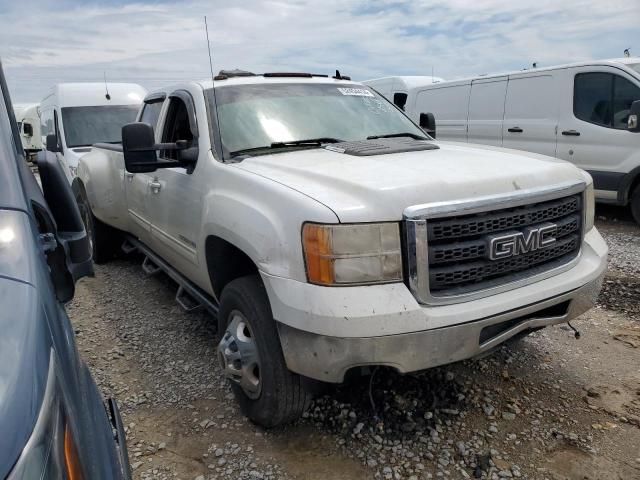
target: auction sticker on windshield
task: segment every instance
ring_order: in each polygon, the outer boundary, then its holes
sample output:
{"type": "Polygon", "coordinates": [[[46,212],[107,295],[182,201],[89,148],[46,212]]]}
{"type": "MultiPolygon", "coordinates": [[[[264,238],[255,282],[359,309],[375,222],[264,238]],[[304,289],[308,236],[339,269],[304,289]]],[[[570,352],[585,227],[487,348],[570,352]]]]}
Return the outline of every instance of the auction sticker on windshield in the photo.
{"type": "Polygon", "coordinates": [[[373,93],[370,91],[366,89],[360,88],[346,88],[342,87],[342,88],[338,87],[340,88],[337,88],[343,95],[354,96],[370,97],[374,97],[373,93]]]}

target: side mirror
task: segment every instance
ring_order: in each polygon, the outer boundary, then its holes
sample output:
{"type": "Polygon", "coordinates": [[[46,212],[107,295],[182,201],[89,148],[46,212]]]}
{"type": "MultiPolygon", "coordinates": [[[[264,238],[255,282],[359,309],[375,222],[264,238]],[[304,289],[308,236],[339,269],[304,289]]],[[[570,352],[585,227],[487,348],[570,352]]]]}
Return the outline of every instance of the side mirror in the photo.
{"type": "Polygon", "coordinates": [[[67,302],[73,298],[76,281],[85,276],[93,276],[93,266],[90,242],[88,235],[85,229],[75,196],[60,163],[56,159],[55,155],[40,151],[37,157],[38,167],[43,195],[46,202],[46,211],[54,221],[54,226],[55,248],[47,252],[47,258],[57,298],[62,302],[67,302]]]}
{"type": "Polygon", "coordinates": [[[634,132],[636,133],[640,132],[640,100],[637,100],[632,103],[629,114],[628,121],[628,125],[627,127],[630,132],[634,132]]]}
{"type": "Polygon", "coordinates": [[[29,137],[33,136],[33,126],[29,123],[23,123],[23,133],[24,135],[29,137]]]}
{"type": "Polygon", "coordinates": [[[60,147],[58,143],[57,135],[53,134],[48,134],[46,137],[46,150],[53,153],[59,152],[61,151],[60,147]]]}
{"type": "Polygon", "coordinates": [[[420,127],[428,134],[432,137],[436,139],[436,123],[434,115],[431,113],[420,113],[419,123],[420,127]]]}
{"type": "Polygon", "coordinates": [[[394,93],[393,98],[393,103],[399,108],[404,111],[408,96],[408,94],[404,93],[394,93]]]}
{"type": "Polygon", "coordinates": [[[140,122],[125,124],[122,128],[122,145],[126,171],[133,173],[148,173],[157,170],[158,166],[158,160],[156,152],[155,137],[152,125],[140,122]]]}

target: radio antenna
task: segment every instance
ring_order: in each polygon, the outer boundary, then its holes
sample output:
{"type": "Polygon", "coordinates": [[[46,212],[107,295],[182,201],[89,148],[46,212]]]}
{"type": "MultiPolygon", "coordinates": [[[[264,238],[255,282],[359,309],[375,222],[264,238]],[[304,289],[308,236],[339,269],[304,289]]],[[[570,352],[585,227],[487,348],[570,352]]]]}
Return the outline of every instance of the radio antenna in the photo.
{"type": "Polygon", "coordinates": [[[213,85],[214,77],[213,67],[212,60],[212,56],[208,29],[207,18],[205,14],[204,18],[205,26],[206,37],[208,50],[210,69],[212,83],[213,85]]]}
{"type": "MultiPolygon", "coordinates": [[[[206,38],[208,50],[210,69],[212,83],[211,98],[213,105],[213,110],[215,114],[215,121],[217,128],[213,130],[215,131],[213,146],[212,144],[212,149],[214,156],[216,155],[216,149],[224,162],[224,153],[222,145],[218,114],[215,87],[214,83],[215,79],[213,68],[211,47],[209,37],[207,18],[205,14],[204,18],[206,38]],[[220,148],[218,150],[216,148],[216,147],[220,148]]],[[[213,117],[210,121],[214,121],[213,117]]]]}
{"type": "Polygon", "coordinates": [[[107,82],[106,75],[106,71],[103,71],[104,82],[105,86],[105,98],[108,100],[112,99],[111,98],[110,94],[109,94],[107,82]]]}

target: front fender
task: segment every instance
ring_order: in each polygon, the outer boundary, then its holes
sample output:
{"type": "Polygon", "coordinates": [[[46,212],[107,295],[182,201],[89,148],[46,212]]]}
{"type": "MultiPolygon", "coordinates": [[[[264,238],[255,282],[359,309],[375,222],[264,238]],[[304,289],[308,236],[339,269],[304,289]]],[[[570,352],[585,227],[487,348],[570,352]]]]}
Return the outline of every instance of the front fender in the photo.
{"type": "Polygon", "coordinates": [[[128,221],[126,199],[126,193],[124,189],[124,161],[120,152],[103,150],[94,147],[92,151],[80,158],[78,166],[77,176],[74,180],[74,185],[77,181],[81,182],[74,188],[84,187],[89,205],[94,216],[103,222],[118,229],[126,231],[128,221]]]}
{"type": "Polygon", "coordinates": [[[260,271],[273,275],[304,281],[306,277],[301,240],[301,229],[304,222],[339,223],[337,216],[328,207],[309,197],[288,187],[253,173],[228,165],[223,165],[216,176],[216,185],[205,198],[203,209],[203,236],[200,240],[200,245],[205,245],[207,237],[212,235],[220,237],[244,252],[256,265],[260,271]]]}

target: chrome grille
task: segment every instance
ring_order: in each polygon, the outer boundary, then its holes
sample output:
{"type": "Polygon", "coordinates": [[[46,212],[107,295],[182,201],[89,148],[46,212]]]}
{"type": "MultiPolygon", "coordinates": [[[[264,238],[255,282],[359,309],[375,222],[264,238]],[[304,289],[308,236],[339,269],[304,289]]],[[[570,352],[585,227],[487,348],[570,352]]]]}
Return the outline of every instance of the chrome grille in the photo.
{"type": "Polygon", "coordinates": [[[528,283],[542,277],[557,273],[573,264],[579,254],[583,236],[583,199],[584,183],[578,182],[546,190],[521,191],[491,199],[487,198],[474,201],[411,207],[405,211],[407,242],[408,281],[413,292],[421,302],[438,304],[453,303],[479,297],[528,283]],[[529,243],[532,233],[539,232],[551,226],[553,241],[547,244],[529,243]],[[512,242],[507,256],[501,257],[496,254],[495,238],[512,242]]]}

